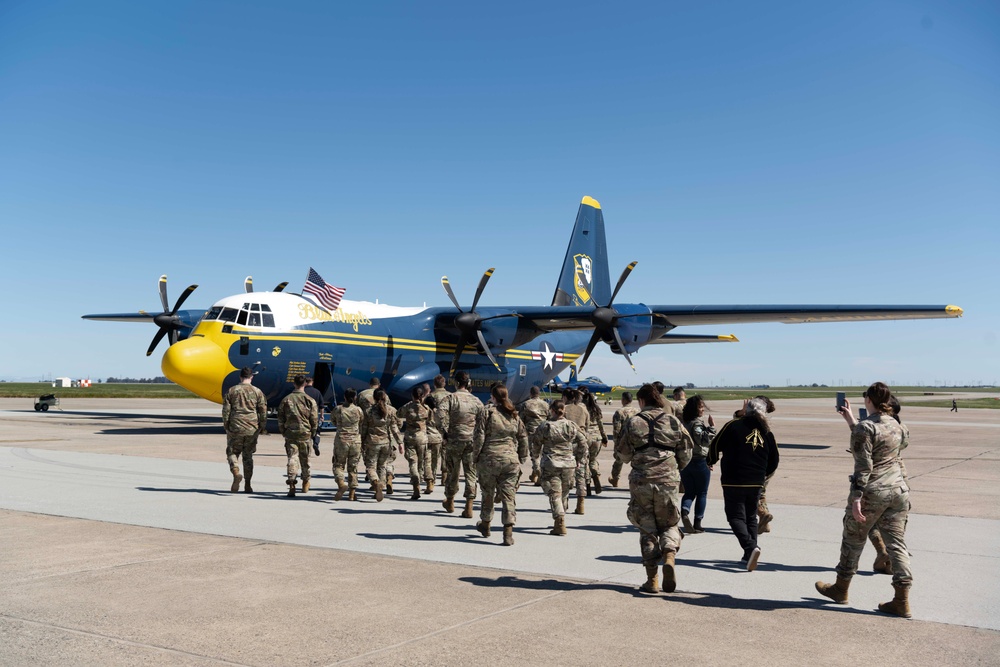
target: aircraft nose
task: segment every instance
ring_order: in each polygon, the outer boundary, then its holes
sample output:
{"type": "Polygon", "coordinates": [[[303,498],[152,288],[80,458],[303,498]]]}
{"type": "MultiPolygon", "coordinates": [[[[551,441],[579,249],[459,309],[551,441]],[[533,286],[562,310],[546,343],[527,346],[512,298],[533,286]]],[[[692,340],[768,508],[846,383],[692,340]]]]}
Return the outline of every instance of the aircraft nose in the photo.
{"type": "Polygon", "coordinates": [[[161,368],[165,376],[170,380],[204,398],[222,404],[222,384],[227,375],[237,369],[229,361],[226,351],[212,340],[201,335],[180,341],[169,347],[162,359],[161,368]]]}

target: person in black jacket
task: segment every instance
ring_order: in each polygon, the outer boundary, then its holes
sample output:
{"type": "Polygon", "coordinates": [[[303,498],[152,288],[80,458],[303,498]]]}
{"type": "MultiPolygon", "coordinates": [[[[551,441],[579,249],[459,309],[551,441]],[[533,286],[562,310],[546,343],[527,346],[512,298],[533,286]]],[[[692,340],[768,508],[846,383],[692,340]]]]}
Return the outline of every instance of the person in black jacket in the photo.
{"type": "Polygon", "coordinates": [[[706,461],[710,467],[721,460],[721,483],[723,488],[725,511],[728,521],[744,552],[741,561],[745,562],[748,571],[755,570],[761,552],[757,542],[758,531],[757,508],[760,495],[766,479],[777,470],[779,458],[776,442],[767,420],[767,398],[755,397],[746,402],[743,416],[726,423],[713,440],[706,461]]]}

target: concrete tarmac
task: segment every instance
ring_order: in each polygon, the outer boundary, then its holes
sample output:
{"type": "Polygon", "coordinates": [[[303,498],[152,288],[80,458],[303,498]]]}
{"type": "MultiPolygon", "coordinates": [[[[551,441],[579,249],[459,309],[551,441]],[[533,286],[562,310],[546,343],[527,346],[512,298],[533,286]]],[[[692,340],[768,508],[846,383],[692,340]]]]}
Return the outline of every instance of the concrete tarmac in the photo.
{"type": "MultiPolygon", "coordinates": [[[[567,537],[548,536],[551,518],[541,490],[526,483],[519,493],[514,547],[501,547],[499,507],[490,539],[481,537],[471,521],[443,511],[441,489],[412,502],[402,459],[397,460],[396,494],[379,504],[365,491],[359,502],[333,501],[329,435],[314,466],[314,491],[293,500],[284,498],[281,437],[261,437],[253,495],[230,494],[217,407],[201,401],[75,401],[61,412],[33,413],[27,400],[1,399],[0,409],[0,664],[236,664],[243,665],[414,664],[625,664],[640,661],[734,664],[761,661],[776,664],[997,664],[1000,639],[997,482],[1000,477],[1000,411],[903,408],[913,443],[907,453],[914,508],[906,534],[914,565],[913,621],[885,617],[872,609],[892,595],[889,576],[872,574],[870,552],[865,553],[847,605],[834,605],[814,592],[814,580],[833,581],[850,465],[847,428],[825,400],[781,400],[773,423],[783,462],[768,491],[775,529],[761,537],[762,565],[752,574],[739,568],[740,550],[724,519],[716,473],[705,523],[708,533],[686,537],[678,558],[678,593],[646,597],[636,590],[645,577],[638,554],[638,533],[625,520],[628,492],[620,487],[587,499],[585,516],[569,515],[567,537]]],[[[736,405],[712,405],[721,423],[736,405]]],[[[610,469],[610,451],[601,455],[605,478],[610,469]]]]}

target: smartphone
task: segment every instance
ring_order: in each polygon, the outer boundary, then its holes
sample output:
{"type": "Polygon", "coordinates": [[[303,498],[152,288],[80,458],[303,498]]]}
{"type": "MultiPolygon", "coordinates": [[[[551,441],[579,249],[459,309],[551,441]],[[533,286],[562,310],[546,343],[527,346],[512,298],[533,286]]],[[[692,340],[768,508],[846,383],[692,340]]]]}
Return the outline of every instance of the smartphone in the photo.
{"type": "Polygon", "coordinates": [[[845,406],[846,400],[846,392],[836,392],[836,408],[838,412],[845,406]]]}
{"type": "Polygon", "coordinates": [[[867,418],[868,414],[868,412],[866,408],[859,408],[859,420],[863,420],[867,418]]]}

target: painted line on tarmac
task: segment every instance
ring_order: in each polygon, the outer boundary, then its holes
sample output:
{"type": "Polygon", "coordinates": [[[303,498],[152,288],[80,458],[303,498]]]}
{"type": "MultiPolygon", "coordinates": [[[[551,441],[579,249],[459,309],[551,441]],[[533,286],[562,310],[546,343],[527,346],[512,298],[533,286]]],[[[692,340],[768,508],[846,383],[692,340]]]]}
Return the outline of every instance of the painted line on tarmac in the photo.
{"type": "MultiPolygon", "coordinates": [[[[913,420],[907,419],[903,421],[907,425],[938,426],[945,426],[953,428],[968,426],[974,427],[995,428],[1000,428],[1000,423],[960,422],[927,421],[913,420]]],[[[772,421],[806,422],[815,423],[846,423],[843,418],[798,417],[770,417],[772,421]]]]}

